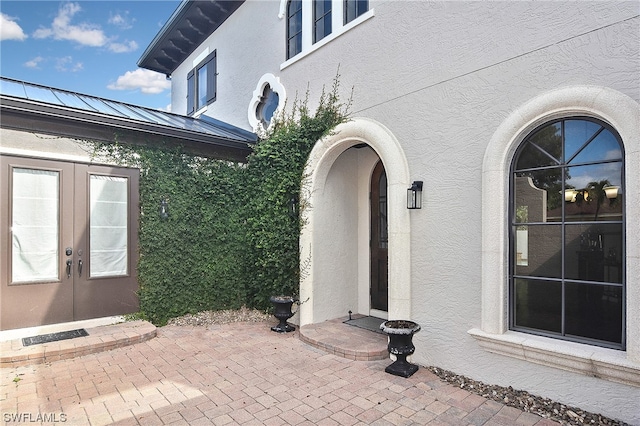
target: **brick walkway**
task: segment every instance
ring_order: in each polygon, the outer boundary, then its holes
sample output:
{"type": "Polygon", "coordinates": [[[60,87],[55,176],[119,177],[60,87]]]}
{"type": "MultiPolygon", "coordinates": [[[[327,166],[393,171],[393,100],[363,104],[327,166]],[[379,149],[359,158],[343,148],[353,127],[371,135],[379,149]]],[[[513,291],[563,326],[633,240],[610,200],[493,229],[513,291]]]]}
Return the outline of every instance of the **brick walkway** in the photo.
{"type": "Polygon", "coordinates": [[[297,332],[283,335],[271,332],[268,323],[248,323],[230,326],[194,327],[167,326],[157,330],[157,337],[133,345],[44,364],[1,368],[0,409],[4,424],[18,424],[16,420],[31,424],[58,422],[71,425],[161,425],[165,424],[198,425],[252,424],[257,425],[406,425],[556,425],[556,423],[483,398],[442,382],[424,368],[406,380],[383,372],[389,360],[357,361],[327,353],[302,341],[297,332]]]}

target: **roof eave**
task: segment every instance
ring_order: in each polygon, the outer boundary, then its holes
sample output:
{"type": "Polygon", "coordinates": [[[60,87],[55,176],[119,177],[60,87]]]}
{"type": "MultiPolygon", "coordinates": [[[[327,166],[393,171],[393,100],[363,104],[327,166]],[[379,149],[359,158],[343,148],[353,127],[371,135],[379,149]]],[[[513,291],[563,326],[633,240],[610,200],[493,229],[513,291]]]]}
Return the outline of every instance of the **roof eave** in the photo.
{"type": "Polygon", "coordinates": [[[137,63],[139,67],[162,73],[168,76],[172,74],[178,66],[238,8],[246,0],[183,0],[143,53],[137,63]],[[198,19],[198,26],[194,23],[194,19],[198,19]]]}
{"type": "Polygon", "coordinates": [[[50,105],[16,99],[10,97],[0,96],[0,127],[17,130],[64,136],[73,138],[113,142],[116,137],[123,142],[141,145],[157,145],[161,143],[174,143],[182,146],[189,152],[199,155],[233,161],[244,162],[251,151],[251,140],[235,139],[213,136],[187,130],[173,128],[157,124],[136,122],[128,119],[60,108],[50,105]]]}

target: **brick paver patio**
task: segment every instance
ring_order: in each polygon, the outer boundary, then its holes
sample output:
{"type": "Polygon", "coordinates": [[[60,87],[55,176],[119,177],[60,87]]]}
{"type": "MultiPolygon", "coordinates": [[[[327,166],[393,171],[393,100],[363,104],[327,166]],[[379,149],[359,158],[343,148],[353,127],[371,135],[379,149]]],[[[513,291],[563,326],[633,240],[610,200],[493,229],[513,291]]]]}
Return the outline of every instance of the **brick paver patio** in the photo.
{"type": "Polygon", "coordinates": [[[297,333],[279,334],[271,332],[267,322],[203,327],[183,327],[169,326],[158,329],[156,338],[111,350],[37,365],[4,367],[0,371],[2,379],[0,398],[2,421],[6,424],[19,424],[18,420],[28,424],[117,425],[225,425],[230,424],[265,425],[536,425],[553,425],[557,423],[486,399],[442,382],[424,368],[406,380],[383,372],[390,360],[358,361],[328,353],[301,340],[297,333]]]}

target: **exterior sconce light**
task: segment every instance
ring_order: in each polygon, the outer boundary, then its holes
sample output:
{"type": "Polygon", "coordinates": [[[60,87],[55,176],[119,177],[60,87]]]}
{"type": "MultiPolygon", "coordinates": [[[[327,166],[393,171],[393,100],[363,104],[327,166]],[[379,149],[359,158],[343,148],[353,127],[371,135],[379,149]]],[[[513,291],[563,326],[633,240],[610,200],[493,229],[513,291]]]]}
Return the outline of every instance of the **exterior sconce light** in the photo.
{"type": "Polygon", "coordinates": [[[607,186],[603,187],[603,189],[607,198],[607,199],[612,200],[617,198],[620,188],[621,187],[617,186],[609,185],[611,186],[607,186]]]}
{"type": "Polygon", "coordinates": [[[168,206],[168,202],[165,198],[160,201],[159,211],[159,215],[161,220],[165,220],[168,219],[169,215],[168,206]]]}
{"type": "Polygon", "coordinates": [[[294,194],[290,197],[289,202],[289,214],[292,219],[296,219],[298,217],[299,211],[299,200],[297,195],[295,194],[294,194]]]}
{"type": "Polygon", "coordinates": [[[407,190],[407,209],[421,209],[422,199],[422,195],[423,181],[414,181],[411,186],[407,190]]]}

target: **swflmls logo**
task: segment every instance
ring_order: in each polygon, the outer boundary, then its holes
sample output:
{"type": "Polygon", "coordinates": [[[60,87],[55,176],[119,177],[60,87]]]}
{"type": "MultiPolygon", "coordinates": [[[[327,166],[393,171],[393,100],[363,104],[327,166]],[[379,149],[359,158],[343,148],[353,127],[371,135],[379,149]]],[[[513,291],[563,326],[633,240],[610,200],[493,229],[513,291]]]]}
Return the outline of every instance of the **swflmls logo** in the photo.
{"type": "Polygon", "coordinates": [[[22,423],[35,422],[39,423],[43,422],[52,423],[62,423],[67,421],[67,415],[63,413],[3,413],[3,421],[6,423],[22,423]]]}

